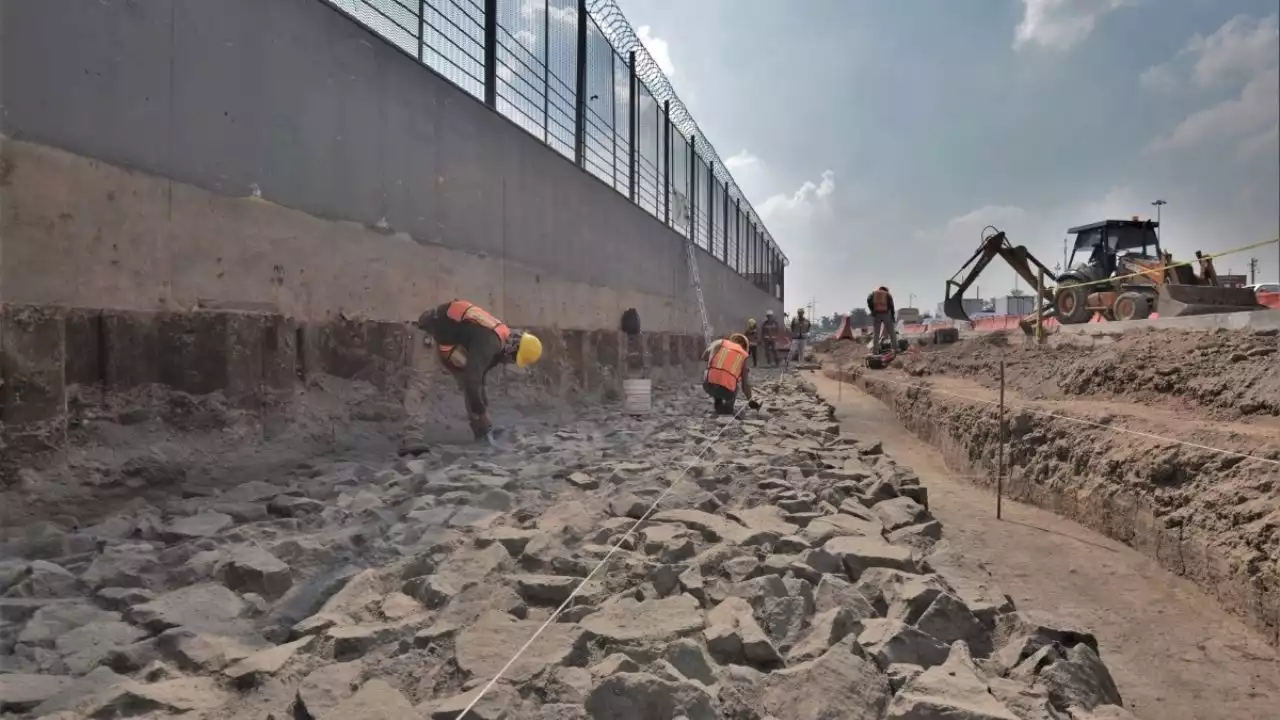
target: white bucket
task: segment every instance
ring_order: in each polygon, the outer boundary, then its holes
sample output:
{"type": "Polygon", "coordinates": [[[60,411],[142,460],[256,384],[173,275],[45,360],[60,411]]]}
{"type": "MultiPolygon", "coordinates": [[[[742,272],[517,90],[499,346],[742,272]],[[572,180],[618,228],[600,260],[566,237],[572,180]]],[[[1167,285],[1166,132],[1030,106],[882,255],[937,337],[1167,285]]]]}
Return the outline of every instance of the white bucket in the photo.
{"type": "Polygon", "coordinates": [[[652,384],[651,379],[645,378],[643,379],[623,379],[623,413],[634,415],[650,414],[652,401],[652,384]]]}

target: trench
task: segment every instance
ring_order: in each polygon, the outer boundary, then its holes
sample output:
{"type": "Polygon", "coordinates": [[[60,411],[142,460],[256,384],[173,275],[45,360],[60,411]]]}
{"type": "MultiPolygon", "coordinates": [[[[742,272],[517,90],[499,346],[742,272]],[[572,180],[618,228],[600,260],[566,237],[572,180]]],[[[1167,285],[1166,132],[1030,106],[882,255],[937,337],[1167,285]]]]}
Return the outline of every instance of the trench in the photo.
{"type": "MultiPolygon", "coordinates": [[[[1178,460],[1192,470],[1177,470],[1158,441],[1137,442],[1102,429],[1010,407],[1007,411],[1003,497],[1042,508],[1120,542],[1155,560],[1165,570],[1187,579],[1275,646],[1280,646],[1280,559],[1248,548],[1247,527],[1230,527],[1235,519],[1230,508],[1187,510],[1173,507],[1160,491],[1135,481],[1133,468],[1125,461],[1137,458],[1166,464],[1169,483],[1178,483],[1197,471],[1219,483],[1267,475],[1266,486],[1272,486],[1276,472],[1260,464],[1232,457],[1206,461],[1203,454],[1185,454],[1178,460]]],[[[986,403],[937,392],[926,384],[912,383],[904,376],[883,377],[846,368],[839,377],[881,402],[907,431],[937,450],[951,469],[971,475],[970,481],[993,490],[998,462],[998,409],[986,403]]],[[[823,374],[835,379],[837,370],[827,367],[823,374]]]]}

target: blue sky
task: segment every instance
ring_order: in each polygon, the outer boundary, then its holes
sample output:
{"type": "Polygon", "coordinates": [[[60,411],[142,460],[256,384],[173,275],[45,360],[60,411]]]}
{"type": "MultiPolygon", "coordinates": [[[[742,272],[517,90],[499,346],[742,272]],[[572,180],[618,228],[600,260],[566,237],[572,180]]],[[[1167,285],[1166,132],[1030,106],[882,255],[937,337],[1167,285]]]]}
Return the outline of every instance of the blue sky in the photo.
{"type": "MultiPolygon", "coordinates": [[[[792,260],[787,279],[788,306],[816,297],[819,315],[859,306],[872,285],[888,284],[904,306],[912,295],[927,310],[942,299],[943,283],[976,248],[982,226],[993,223],[1052,265],[1060,259],[1065,228],[1103,218],[1154,214],[1150,201],[1163,198],[1164,242],[1180,258],[1275,237],[1280,230],[1280,114],[1277,0],[632,0],[618,2],[775,236],[792,260]]],[[[980,282],[985,297],[1013,288],[1013,272],[994,264],[980,282]]],[[[1261,280],[1280,279],[1280,250],[1274,245],[1257,251],[1261,280]]],[[[1245,270],[1248,253],[1218,260],[1219,272],[1245,270]]]]}

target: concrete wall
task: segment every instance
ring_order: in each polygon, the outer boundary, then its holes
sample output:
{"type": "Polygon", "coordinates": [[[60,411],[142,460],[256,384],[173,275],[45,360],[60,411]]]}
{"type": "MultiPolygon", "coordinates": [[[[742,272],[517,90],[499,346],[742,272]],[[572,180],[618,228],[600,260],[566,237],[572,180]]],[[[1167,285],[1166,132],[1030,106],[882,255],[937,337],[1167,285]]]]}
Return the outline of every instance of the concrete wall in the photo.
{"type": "MultiPolygon", "coordinates": [[[[0,302],[156,311],[235,306],[268,310],[305,322],[354,315],[387,322],[412,319],[425,307],[457,295],[485,304],[513,325],[593,330],[615,329],[623,309],[637,307],[646,330],[694,334],[700,327],[681,236],[510,122],[318,0],[170,0],[82,2],[75,0],[0,0],[0,84],[5,140],[0,171],[0,302]]],[[[721,331],[780,303],[699,250],[704,292],[714,326],[721,331]]]]}

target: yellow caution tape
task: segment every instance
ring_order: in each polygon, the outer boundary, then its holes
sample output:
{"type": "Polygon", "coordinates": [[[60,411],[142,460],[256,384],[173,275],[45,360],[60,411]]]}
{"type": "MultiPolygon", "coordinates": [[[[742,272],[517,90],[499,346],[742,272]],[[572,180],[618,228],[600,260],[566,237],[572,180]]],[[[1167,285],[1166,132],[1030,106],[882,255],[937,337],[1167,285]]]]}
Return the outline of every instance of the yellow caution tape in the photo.
{"type": "Polygon", "coordinates": [[[1130,274],[1081,283],[1071,283],[1070,286],[1085,287],[1093,285],[1112,284],[1118,281],[1140,277],[1149,277],[1154,273],[1160,273],[1170,269],[1182,266],[1191,266],[1205,259],[1213,259],[1254,249],[1260,247],[1280,242],[1280,237],[1224,251],[1219,253],[1208,255],[1192,260],[1176,262],[1166,266],[1152,268],[1130,274]]]}

